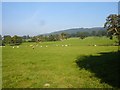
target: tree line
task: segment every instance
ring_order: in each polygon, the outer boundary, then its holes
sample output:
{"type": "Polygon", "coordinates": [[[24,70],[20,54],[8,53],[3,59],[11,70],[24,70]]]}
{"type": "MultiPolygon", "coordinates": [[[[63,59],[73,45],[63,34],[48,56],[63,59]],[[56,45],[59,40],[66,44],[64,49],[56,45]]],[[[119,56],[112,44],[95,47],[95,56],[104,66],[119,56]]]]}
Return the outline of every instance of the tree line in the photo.
{"type": "Polygon", "coordinates": [[[5,45],[12,45],[10,46],[16,45],[20,45],[22,42],[22,37],[15,35],[13,37],[9,35],[6,35],[2,37],[0,34],[0,45],[4,46],[5,45]]]}
{"type": "Polygon", "coordinates": [[[15,36],[6,35],[2,37],[0,34],[0,42],[1,44],[0,45],[11,45],[11,46],[15,45],[19,45],[23,42],[38,42],[53,41],[61,41],[65,39],[67,39],[73,37],[80,37],[78,38],[83,39],[89,36],[106,36],[106,31],[105,31],[99,30],[101,31],[96,32],[98,31],[92,31],[91,33],[87,32],[78,32],[74,34],[63,33],[59,34],[44,35],[32,36],[34,37],[27,35],[21,36],[13,35],[15,36]]]}
{"type": "Polygon", "coordinates": [[[96,36],[100,37],[103,36],[107,36],[107,32],[106,34],[107,31],[103,30],[99,30],[99,31],[86,32],[85,31],[81,32],[78,32],[74,34],[74,33],[69,35],[69,37],[80,37],[78,38],[83,39],[90,36],[96,36]]]}

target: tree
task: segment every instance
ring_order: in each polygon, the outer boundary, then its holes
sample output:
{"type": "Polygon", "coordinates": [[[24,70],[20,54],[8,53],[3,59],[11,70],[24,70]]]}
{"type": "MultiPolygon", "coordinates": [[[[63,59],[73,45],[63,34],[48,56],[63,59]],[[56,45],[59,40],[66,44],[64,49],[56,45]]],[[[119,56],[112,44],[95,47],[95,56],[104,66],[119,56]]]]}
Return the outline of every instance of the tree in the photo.
{"type": "Polygon", "coordinates": [[[15,34],[12,38],[11,43],[11,45],[18,45],[22,43],[22,37],[20,37],[16,35],[15,34]]]}
{"type": "Polygon", "coordinates": [[[0,46],[2,46],[2,36],[0,34],[0,46]]]}
{"type": "Polygon", "coordinates": [[[67,34],[62,32],[61,35],[61,39],[64,40],[62,39],[67,39],[67,34]]]}
{"type": "Polygon", "coordinates": [[[54,36],[55,35],[49,35],[49,41],[55,41],[54,36]]]}
{"type": "Polygon", "coordinates": [[[31,38],[31,42],[36,42],[37,40],[38,39],[34,36],[31,38]]]}
{"type": "Polygon", "coordinates": [[[55,35],[54,36],[55,41],[59,41],[60,39],[60,35],[57,34],[55,35]]]}
{"type": "Polygon", "coordinates": [[[6,44],[10,44],[12,39],[10,35],[5,35],[7,36],[4,36],[3,42],[6,44]]]}
{"type": "Polygon", "coordinates": [[[96,35],[100,37],[102,36],[106,36],[106,31],[100,30],[99,30],[96,35]]]}
{"type": "Polygon", "coordinates": [[[118,44],[120,47],[120,15],[112,14],[108,16],[106,20],[106,23],[104,25],[105,28],[107,28],[107,32],[109,33],[111,37],[114,35],[116,35],[118,39],[118,44]]]}
{"type": "Polygon", "coordinates": [[[89,36],[89,33],[87,32],[79,32],[79,34],[78,34],[81,39],[83,39],[89,36]]]}
{"type": "Polygon", "coordinates": [[[27,34],[26,39],[30,39],[30,36],[28,35],[27,34]]]}

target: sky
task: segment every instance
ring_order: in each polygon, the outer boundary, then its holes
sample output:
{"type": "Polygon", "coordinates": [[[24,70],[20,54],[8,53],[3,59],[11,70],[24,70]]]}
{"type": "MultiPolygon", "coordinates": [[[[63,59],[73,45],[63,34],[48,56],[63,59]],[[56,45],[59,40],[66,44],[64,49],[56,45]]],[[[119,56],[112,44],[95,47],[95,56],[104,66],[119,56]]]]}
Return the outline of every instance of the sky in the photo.
{"type": "Polygon", "coordinates": [[[118,12],[118,3],[116,2],[35,2],[2,2],[2,35],[18,35],[22,36],[24,35],[28,35],[32,36],[57,31],[63,30],[71,28],[84,28],[99,27],[103,27],[104,24],[106,20],[106,17],[111,14],[117,14],[118,12]]]}

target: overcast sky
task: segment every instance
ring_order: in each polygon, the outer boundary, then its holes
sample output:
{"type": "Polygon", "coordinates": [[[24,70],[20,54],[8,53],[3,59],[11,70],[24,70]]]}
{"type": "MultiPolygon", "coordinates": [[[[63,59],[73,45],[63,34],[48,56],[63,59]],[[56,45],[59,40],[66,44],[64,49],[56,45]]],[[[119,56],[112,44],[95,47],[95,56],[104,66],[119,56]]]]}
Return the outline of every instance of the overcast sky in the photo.
{"type": "Polygon", "coordinates": [[[72,28],[77,28],[82,27],[86,28],[87,27],[101,27],[104,25],[106,17],[110,14],[117,14],[118,12],[118,3],[116,2],[55,2],[35,2],[37,3],[31,2],[3,2],[2,5],[2,34],[5,35],[21,35],[21,36],[25,35],[29,35],[31,36],[56,31],[72,28]]]}

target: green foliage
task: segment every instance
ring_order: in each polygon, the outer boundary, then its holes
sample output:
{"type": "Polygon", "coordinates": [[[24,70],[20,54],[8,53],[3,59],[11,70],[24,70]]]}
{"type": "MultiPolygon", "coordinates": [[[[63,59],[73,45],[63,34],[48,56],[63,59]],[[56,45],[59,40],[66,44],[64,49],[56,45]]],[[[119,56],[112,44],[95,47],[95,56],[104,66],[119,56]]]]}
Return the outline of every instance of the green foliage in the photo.
{"type": "Polygon", "coordinates": [[[22,37],[20,37],[16,35],[12,37],[11,41],[11,45],[18,45],[22,43],[22,37]]]}
{"type": "Polygon", "coordinates": [[[106,20],[106,23],[104,25],[105,29],[106,27],[110,37],[113,37],[111,36],[116,35],[118,38],[119,42],[118,42],[120,46],[120,15],[118,14],[119,15],[115,14],[112,14],[108,16],[106,20]]]}
{"type": "Polygon", "coordinates": [[[61,39],[63,40],[68,38],[68,34],[62,32],[60,35],[61,35],[61,39]]]}
{"type": "Polygon", "coordinates": [[[2,36],[0,34],[0,46],[2,46],[2,36]]]}
{"type": "Polygon", "coordinates": [[[16,35],[12,37],[9,35],[4,36],[4,39],[2,40],[2,44],[11,45],[18,45],[22,43],[22,37],[20,37],[16,35]]]}
{"type": "Polygon", "coordinates": [[[10,44],[12,41],[12,37],[10,35],[6,35],[5,37],[4,35],[4,40],[2,41],[6,44],[10,44]]]}
{"type": "Polygon", "coordinates": [[[101,30],[97,32],[96,36],[106,36],[108,34],[106,33],[108,32],[104,31],[101,30]]]}
{"type": "Polygon", "coordinates": [[[89,36],[89,33],[87,32],[78,32],[77,35],[78,33],[78,38],[79,36],[82,40],[83,39],[89,36]]]}
{"type": "Polygon", "coordinates": [[[48,41],[60,41],[60,35],[56,34],[57,35],[52,35],[48,36],[48,41]]]}

